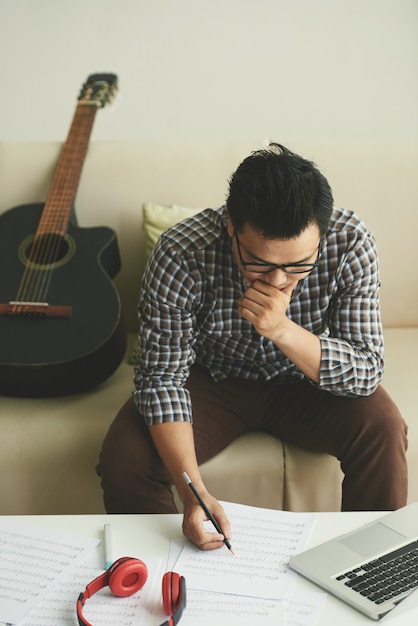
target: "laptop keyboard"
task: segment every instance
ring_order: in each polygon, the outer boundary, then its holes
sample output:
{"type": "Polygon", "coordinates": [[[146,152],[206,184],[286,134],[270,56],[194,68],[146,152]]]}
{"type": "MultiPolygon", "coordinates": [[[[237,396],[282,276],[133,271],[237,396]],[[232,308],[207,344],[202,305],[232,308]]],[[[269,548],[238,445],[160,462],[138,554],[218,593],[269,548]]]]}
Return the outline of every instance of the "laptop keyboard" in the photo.
{"type": "Polygon", "coordinates": [[[336,577],[336,579],[376,604],[380,604],[389,601],[395,601],[399,597],[411,592],[418,587],[418,540],[378,558],[363,564],[336,577]]]}

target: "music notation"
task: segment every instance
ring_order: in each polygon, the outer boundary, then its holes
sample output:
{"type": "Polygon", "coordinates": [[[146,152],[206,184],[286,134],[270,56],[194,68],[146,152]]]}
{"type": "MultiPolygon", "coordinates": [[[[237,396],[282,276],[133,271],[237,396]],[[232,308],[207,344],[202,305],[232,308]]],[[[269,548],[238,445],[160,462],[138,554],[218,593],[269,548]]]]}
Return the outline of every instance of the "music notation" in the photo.
{"type": "Polygon", "coordinates": [[[45,529],[29,525],[15,523],[3,517],[0,522],[0,620],[6,623],[18,624],[28,612],[34,608],[46,594],[54,588],[62,575],[76,563],[85,557],[97,545],[98,540],[45,529]]]}
{"type": "Polygon", "coordinates": [[[282,599],[288,596],[296,575],[288,570],[287,565],[290,557],[305,546],[315,519],[315,515],[291,513],[228,503],[222,503],[227,513],[231,523],[235,556],[232,560],[224,550],[203,552],[191,544],[186,545],[179,556],[176,566],[186,578],[189,589],[195,589],[253,597],[282,599]]]}

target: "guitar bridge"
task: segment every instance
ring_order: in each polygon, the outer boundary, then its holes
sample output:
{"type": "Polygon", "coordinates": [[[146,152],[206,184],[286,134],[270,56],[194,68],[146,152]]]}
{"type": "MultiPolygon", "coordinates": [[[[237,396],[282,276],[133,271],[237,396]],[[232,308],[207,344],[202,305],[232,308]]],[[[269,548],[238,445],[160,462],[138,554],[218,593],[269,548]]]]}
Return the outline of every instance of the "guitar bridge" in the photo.
{"type": "Polygon", "coordinates": [[[60,305],[51,305],[45,302],[11,301],[7,303],[0,303],[0,315],[7,315],[47,317],[70,318],[72,313],[72,306],[60,305]]]}

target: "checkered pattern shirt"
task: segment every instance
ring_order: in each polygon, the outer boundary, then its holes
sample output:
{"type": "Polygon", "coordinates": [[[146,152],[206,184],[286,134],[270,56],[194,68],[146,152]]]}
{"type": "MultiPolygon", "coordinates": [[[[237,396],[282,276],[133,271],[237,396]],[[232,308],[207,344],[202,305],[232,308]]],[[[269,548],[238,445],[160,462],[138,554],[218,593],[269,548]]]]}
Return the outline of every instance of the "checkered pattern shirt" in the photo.
{"type": "MultiPolygon", "coordinates": [[[[134,374],[135,386],[134,398],[140,411],[149,425],[170,421],[193,421],[189,394],[184,387],[191,366],[196,363],[207,368],[215,381],[231,376],[246,379],[276,379],[278,383],[300,381],[305,375],[271,341],[258,334],[250,322],[241,317],[237,310],[237,302],[246,288],[232,249],[232,241],[228,234],[225,207],[218,209],[208,209],[172,227],[161,236],[144,273],[139,302],[139,362],[134,374]]],[[[383,368],[383,338],[379,302],[379,276],[376,246],[372,234],[352,211],[334,209],[327,233],[322,241],[319,265],[306,277],[300,280],[293,294],[287,313],[291,320],[320,337],[321,344],[320,388],[341,396],[366,396],[372,393],[381,379],[383,368]]]]}

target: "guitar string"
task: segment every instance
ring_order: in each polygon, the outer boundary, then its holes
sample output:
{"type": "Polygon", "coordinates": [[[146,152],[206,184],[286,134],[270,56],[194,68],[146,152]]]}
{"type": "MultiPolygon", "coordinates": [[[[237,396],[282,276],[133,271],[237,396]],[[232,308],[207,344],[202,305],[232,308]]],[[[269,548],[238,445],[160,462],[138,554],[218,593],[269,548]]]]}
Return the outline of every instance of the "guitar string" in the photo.
{"type": "MultiPolygon", "coordinates": [[[[29,302],[42,301],[43,297],[40,290],[40,285],[43,277],[48,270],[42,267],[48,260],[52,261],[51,254],[51,245],[53,241],[53,235],[48,234],[51,224],[53,228],[52,219],[56,215],[52,212],[55,202],[51,201],[48,208],[48,200],[56,198],[59,188],[57,182],[65,172],[66,162],[61,159],[58,166],[57,171],[58,176],[54,178],[46,204],[46,213],[38,228],[38,230],[32,243],[30,254],[29,262],[26,267],[25,278],[22,284],[22,288],[18,299],[29,302]],[[41,267],[35,267],[36,264],[41,267]]],[[[71,173],[70,168],[67,173],[71,173]]]]}
{"type": "MultiPolygon", "coordinates": [[[[34,237],[31,248],[28,261],[26,265],[23,277],[17,299],[19,301],[39,301],[41,295],[37,294],[40,275],[40,270],[34,265],[42,265],[44,259],[46,246],[48,246],[48,239],[46,235],[48,228],[48,220],[50,220],[51,209],[49,205],[50,199],[57,195],[57,183],[61,176],[63,159],[65,155],[63,152],[58,162],[57,172],[54,176],[46,201],[43,216],[34,237]],[[44,227],[47,223],[47,228],[44,227]]],[[[66,149],[64,145],[63,151],[66,149]]],[[[77,108],[76,117],[78,112],[77,108]]]]}
{"type": "Polygon", "coordinates": [[[67,149],[63,147],[63,159],[59,161],[57,174],[54,178],[47,200],[52,197],[51,206],[47,211],[46,220],[41,223],[32,243],[29,261],[26,265],[19,290],[16,299],[17,301],[34,302],[41,301],[46,295],[52,278],[53,270],[52,265],[57,259],[62,240],[61,236],[65,235],[74,196],[74,186],[77,187],[83,163],[74,157],[85,155],[97,108],[96,106],[79,104],[70,133],[76,128],[80,133],[67,149]],[[60,188],[60,173],[61,169],[65,174],[60,188]],[[33,264],[51,266],[48,268],[35,268],[33,264]],[[50,231],[50,225],[54,230],[54,222],[58,235],[50,231]],[[67,207],[61,210],[59,205],[67,202],[67,207]],[[71,156],[65,153],[71,151],[71,156]],[[67,217],[65,220],[65,212],[67,212],[67,217]],[[56,199],[60,197],[61,201],[56,199]]]}
{"type": "Polygon", "coordinates": [[[50,269],[44,273],[43,289],[43,293],[47,294],[52,278],[54,269],[51,264],[57,260],[62,241],[61,237],[66,234],[76,190],[80,179],[82,167],[86,153],[95,115],[97,108],[83,105],[82,109],[81,130],[73,147],[66,181],[64,197],[66,197],[68,210],[66,214],[66,220],[63,219],[64,215],[59,206],[56,207],[60,220],[57,224],[60,237],[52,237],[53,248],[52,252],[53,256],[49,261],[50,269]]]}
{"type": "Polygon", "coordinates": [[[66,169],[66,176],[64,179],[64,184],[61,189],[61,199],[55,202],[52,217],[55,221],[55,228],[59,235],[52,232],[47,235],[48,243],[46,247],[43,262],[48,269],[40,273],[41,280],[39,286],[39,292],[42,298],[46,295],[54,272],[53,264],[57,261],[60,248],[63,242],[63,238],[66,233],[75,193],[75,189],[78,185],[78,181],[80,177],[83,158],[87,149],[87,143],[85,136],[89,127],[91,128],[90,119],[82,116],[79,126],[80,133],[77,140],[71,147],[71,155],[67,155],[67,161],[63,164],[66,169]]]}
{"type": "Polygon", "coordinates": [[[53,265],[58,259],[59,251],[63,242],[63,237],[66,231],[65,214],[71,211],[72,192],[74,187],[73,181],[78,169],[73,164],[76,157],[74,150],[72,150],[71,158],[64,161],[65,175],[63,187],[58,189],[58,195],[55,196],[51,206],[50,219],[46,226],[45,231],[52,231],[42,234],[40,239],[42,256],[37,259],[37,263],[43,267],[37,269],[37,282],[36,287],[38,299],[45,300],[53,273],[54,269],[53,265]],[[50,222],[53,227],[49,229],[50,222]]]}

